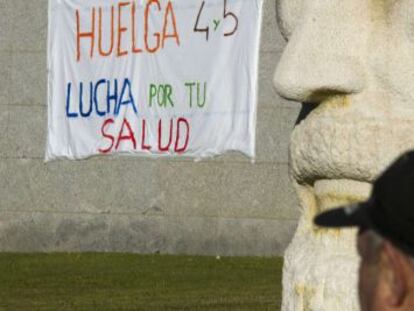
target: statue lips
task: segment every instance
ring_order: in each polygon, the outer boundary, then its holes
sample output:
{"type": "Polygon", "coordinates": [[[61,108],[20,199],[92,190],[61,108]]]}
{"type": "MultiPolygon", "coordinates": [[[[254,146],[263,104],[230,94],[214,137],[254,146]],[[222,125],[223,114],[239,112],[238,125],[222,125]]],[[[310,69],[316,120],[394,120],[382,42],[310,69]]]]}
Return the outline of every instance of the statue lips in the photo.
{"type": "Polygon", "coordinates": [[[353,108],[351,104],[343,104],[344,100],[335,99],[335,102],[322,103],[309,113],[306,118],[296,125],[291,137],[290,150],[290,160],[291,172],[297,183],[312,185],[316,180],[325,179],[346,179],[367,182],[372,182],[391,161],[410,146],[414,146],[414,136],[406,133],[411,133],[414,125],[414,120],[407,119],[407,114],[389,113],[385,116],[377,115],[365,115],[353,108]]]}

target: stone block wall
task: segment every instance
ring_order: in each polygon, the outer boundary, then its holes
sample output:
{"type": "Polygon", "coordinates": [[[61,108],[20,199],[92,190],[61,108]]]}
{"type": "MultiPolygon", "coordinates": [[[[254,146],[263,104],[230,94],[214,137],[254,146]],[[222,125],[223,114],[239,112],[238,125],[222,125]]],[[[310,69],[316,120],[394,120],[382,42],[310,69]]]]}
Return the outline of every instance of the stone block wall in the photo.
{"type": "Polygon", "coordinates": [[[84,161],[61,161],[45,164],[43,160],[45,147],[47,120],[47,0],[0,0],[0,115],[0,251],[30,252],[35,251],[109,251],[151,253],[221,255],[253,255],[262,256],[281,255],[292,237],[299,215],[296,198],[288,176],[288,141],[300,108],[297,104],[286,102],[277,96],[272,83],[274,69],[285,43],[277,30],[274,0],[265,0],[259,75],[259,94],[257,132],[257,160],[254,164],[248,159],[235,153],[196,163],[187,159],[160,159],[99,157],[84,161]]]}

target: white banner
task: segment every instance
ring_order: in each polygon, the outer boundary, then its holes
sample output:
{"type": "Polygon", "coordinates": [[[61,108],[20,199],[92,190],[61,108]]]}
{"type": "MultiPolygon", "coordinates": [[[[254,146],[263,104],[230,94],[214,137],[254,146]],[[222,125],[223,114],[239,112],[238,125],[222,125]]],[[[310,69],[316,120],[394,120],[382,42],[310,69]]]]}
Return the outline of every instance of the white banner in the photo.
{"type": "Polygon", "coordinates": [[[92,0],[49,0],[48,75],[48,136],[46,160],[60,158],[79,159],[100,154],[130,154],[160,156],[188,156],[199,158],[221,154],[227,151],[239,151],[251,157],[255,157],[255,131],[257,99],[257,74],[260,33],[263,0],[140,0],[136,1],[92,0]]]}

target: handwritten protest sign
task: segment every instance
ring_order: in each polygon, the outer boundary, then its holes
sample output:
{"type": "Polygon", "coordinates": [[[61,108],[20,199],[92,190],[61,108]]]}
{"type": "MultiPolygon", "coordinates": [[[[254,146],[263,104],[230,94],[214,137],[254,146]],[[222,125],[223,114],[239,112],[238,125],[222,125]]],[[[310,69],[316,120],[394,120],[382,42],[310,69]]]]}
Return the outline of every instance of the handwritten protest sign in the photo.
{"type": "Polygon", "coordinates": [[[220,154],[230,150],[239,151],[251,157],[255,156],[255,134],[258,54],[259,47],[262,0],[137,0],[133,1],[97,0],[49,0],[48,79],[48,136],[46,160],[60,158],[79,159],[100,154],[132,154],[158,156],[188,156],[199,158],[220,154]]]}

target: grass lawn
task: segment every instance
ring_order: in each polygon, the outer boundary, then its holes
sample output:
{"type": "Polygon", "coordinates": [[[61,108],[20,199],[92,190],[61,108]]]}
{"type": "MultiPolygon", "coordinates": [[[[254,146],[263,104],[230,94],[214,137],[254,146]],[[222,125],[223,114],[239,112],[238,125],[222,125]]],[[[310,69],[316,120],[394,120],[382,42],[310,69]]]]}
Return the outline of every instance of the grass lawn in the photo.
{"type": "Polygon", "coordinates": [[[116,254],[81,253],[83,254],[0,254],[0,310],[116,310],[271,310],[279,310],[281,298],[281,278],[282,258],[222,258],[218,260],[213,257],[116,254]]]}

